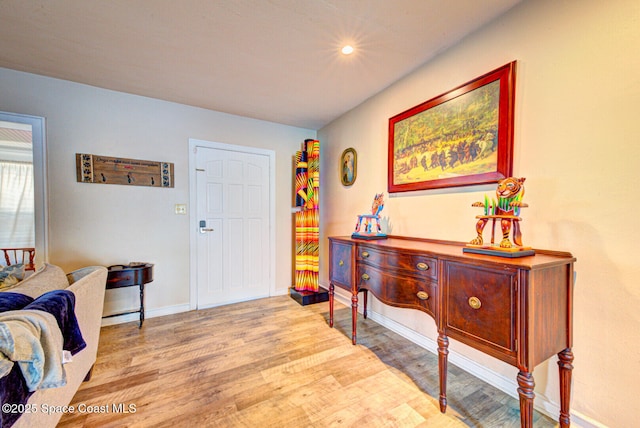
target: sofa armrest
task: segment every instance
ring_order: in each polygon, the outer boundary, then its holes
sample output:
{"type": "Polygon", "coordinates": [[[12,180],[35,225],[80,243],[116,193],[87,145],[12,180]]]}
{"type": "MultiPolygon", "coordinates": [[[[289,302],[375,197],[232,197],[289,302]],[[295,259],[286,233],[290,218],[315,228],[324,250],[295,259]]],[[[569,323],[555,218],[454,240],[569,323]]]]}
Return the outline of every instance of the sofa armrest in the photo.
{"type": "Polygon", "coordinates": [[[100,266],[94,266],[80,269],[66,275],[70,283],[68,290],[73,292],[76,298],[75,309],[77,319],[84,338],[87,343],[86,351],[95,359],[98,345],[104,301],[107,275],[107,268],[100,266]]]}

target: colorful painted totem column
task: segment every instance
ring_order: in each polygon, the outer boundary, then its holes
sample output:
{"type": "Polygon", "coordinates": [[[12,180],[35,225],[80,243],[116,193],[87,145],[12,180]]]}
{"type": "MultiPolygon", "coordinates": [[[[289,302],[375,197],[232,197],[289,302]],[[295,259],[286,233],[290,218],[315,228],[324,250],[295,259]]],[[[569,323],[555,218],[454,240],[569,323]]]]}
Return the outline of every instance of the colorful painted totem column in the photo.
{"type": "Polygon", "coordinates": [[[295,214],[295,243],[296,247],[295,266],[295,291],[310,291],[317,292],[319,288],[319,182],[320,144],[319,140],[307,139],[302,145],[301,151],[296,152],[295,189],[296,193],[296,207],[301,207],[295,214]]]}

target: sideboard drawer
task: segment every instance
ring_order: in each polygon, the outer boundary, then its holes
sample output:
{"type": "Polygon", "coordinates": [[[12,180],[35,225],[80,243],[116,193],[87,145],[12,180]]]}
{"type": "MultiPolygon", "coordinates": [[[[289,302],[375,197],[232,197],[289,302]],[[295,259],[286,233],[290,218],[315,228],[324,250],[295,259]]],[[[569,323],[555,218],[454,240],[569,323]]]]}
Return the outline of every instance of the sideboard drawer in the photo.
{"type": "Polygon", "coordinates": [[[386,258],[386,267],[393,268],[402,269],[415,274],[428,277],[433,279],[437,279],[437,264],[436,259],[419,255],[406,253],[394,253],[388,255],[386,258]]]}
{"type": "Polygon", "coordinates": [[[384,303],[394,306],[417,309],[426,312],[435,318],[436,296],[436,286],[433,282],[409,276],[400,275],[391,271],[383,271],[374,267],[363,265],[358,265],[357,279],[358,289],[366,289],[384,303]]]}
{"type": "Polygon", "coordinates": [[[366,246],[358,246],[358,251],[357,258],[358,262],[363,262],[377,266],[382,267],[386,266],[386,253],[366,246]]]}
{"type": "Polygon", "coordinates": [[[381,251],[372,247],[362,246],[358,248],[357,261],[383,269],[401,269],[407,271],[407,273],[422,276],[433,278],[437,278],[437,264],[436,259],[417,254],[396,252],[389,252],[381,251]]]}
{"type": "Polygon", "coordinates": [[[352,255],[353,247],[352,245],[336,242],[332,242],[330,252],[331,265],[330,272],[330,280],[343,288],[351,290],[352,255]]]}
{"type": "Polygon", "coordinates": [[[366,265],[358,264],[356,281],[358,290],[365,289],[369,291],[381,300],[385,300],[385,284],[387,281],[386,275],[380,270],[366,265]]]}
{"type": "Polygon", "coordinates": [[[454,262],[447,262],[445,266],[446,284],[444,292],[445,316],[444,322],[446,332],[464,342],[483,347],[492,354],[508,362],[513,362],[516,350],[516,318],[517,310],[516,275],[515,271],[499,271],[459,264],[454,262]]]}

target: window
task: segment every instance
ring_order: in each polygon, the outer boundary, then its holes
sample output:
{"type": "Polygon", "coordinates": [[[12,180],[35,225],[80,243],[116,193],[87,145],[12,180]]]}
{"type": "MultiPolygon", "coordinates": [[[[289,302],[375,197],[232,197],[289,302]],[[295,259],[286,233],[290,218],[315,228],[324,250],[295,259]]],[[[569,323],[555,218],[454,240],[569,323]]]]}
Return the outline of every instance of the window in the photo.
{"type": "Polygon", "coordinates": [[[40,117],[0,112],[0,247],[36,247],[36,260],[48,261],[47,230],[46,166],[45,133],[44,118],[40,117]]]}

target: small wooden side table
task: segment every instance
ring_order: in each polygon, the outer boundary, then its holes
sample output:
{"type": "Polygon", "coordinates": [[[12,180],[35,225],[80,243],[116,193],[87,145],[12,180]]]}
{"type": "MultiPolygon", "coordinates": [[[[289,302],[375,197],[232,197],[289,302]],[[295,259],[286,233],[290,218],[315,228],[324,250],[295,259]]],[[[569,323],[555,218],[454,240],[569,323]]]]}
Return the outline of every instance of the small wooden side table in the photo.
{"type": "Polygon", "coordinates": [[[144,285],[153,281],[153,264],[147,263],[131,263],[127,265],[113,265],[108,267],[108,273],[106,285],[106,289],[112,289],[133,286],[139,286],[140,292],[140,306],[139,310],[123,312],[109,315],[102,317],[106,318],[134,313],[139,313],[140,317],[139,328],[141,328],[145,317],[144,306],[144,285]]]}

